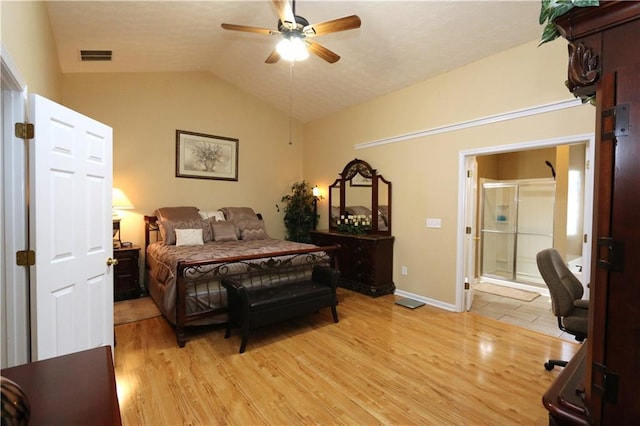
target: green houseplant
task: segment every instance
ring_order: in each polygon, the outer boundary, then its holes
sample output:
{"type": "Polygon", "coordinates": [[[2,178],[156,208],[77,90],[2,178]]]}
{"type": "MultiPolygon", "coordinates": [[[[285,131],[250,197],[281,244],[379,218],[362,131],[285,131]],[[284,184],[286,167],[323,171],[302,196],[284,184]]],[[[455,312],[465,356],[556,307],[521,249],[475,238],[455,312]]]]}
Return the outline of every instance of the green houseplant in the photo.
{"type": "Polygon", "coordinates": [[[281,201],[285,203],[284,208],[284,222],[287,232],[286,239],[292,241],[307,243],[311,243],[310,231],[314,229],[314,225],[318,219],[318,215],[315,211],[315,204],[318,198],[313,195],[313,190],[310,184],[304,181],[294,183],[291,188],[291,193],[282,197],[281,201]]]}
{"type": "Polygon", "coordinates": [[[558,38],[560,34],[553,22],[558,17],[566,13],[575,7],[594,7],[599,5],[599,0],[541,0],[541,10],[539,18],[539,22],[541,25],[545,25],[541,38],[540,45],[558,38]]]}

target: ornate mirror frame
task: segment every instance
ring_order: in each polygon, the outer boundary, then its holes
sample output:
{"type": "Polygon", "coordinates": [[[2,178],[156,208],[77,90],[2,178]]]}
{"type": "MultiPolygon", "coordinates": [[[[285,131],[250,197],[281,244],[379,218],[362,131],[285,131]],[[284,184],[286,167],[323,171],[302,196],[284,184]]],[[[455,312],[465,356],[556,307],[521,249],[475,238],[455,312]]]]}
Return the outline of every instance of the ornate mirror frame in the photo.
{"type": "Polygon", "coordinates": [[[330,185],[328,193],[329,209],[329,230],[338,231],[338,221],[351,214],[362,214],[371,216],[371,227],[366,230],[366,234],[392,235],[392,190],[391,182],[387,180],[374,169],[365,161],[356,158],[348,163],[340,174],[340,178],[330,185]]]}

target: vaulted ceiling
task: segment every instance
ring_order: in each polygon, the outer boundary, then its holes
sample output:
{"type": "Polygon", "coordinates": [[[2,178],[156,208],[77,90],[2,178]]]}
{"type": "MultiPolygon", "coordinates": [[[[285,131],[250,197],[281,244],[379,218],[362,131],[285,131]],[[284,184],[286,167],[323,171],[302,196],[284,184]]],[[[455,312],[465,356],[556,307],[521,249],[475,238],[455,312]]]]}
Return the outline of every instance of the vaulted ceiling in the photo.
{"type": "Polygon", "coordinates": [[[228,23],[276,29],[279,16],[271,0],[251,1],[226,1],[52,1],[47,3],[61,67],[63,73],[206,71],[287,113],[291,110],[294,117],[305,123],[345,108],[416,83],[498,52],[538,38],[542,29],[538,22],[540,1],[322,1],[300,0],[296,1],[296,14],[304,17],[312,24],[354,14],[362,18],[361,28],[317,37],[313,39],[342,57],[337,63],[330,64],[313,55],[305,62],[296,62],[291,73],[290,63],[282,61],[267,65],[265,61],[280,37],[223,30],[219,24],[228,23]],[[80,57],[80,50],[113,50],[113,60],[82,62],[80,57]]]}

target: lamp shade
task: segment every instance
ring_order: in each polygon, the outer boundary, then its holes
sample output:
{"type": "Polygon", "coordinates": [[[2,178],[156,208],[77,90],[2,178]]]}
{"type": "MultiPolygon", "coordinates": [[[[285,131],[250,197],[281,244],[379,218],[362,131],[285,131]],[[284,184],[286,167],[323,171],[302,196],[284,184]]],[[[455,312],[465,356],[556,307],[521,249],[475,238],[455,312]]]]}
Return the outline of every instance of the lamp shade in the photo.
{"type": "Polygon", "coordinates": [[[117,188],[112,188],[112,207],[114,210],[118,210],[133,209],[134,207],[131,202],[121,189],[117,188]]]}

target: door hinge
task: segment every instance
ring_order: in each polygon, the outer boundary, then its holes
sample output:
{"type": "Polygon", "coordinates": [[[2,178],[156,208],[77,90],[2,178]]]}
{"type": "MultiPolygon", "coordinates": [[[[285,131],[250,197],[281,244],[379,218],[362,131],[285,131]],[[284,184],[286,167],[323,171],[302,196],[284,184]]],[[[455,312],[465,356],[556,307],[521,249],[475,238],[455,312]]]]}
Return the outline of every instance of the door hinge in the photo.
{"type": "Polygon", "coordinates": [[[593,391],[603,397],[605,401],[613,403],[617,402],[619,383],[619,375],[608,371],[605,365],[593,361],[592,366],[592,382],[591,386],[593,391]]]}
{"type": "Polygon", "coordinates": [[[16,252],[16,264],[19,266],[31,266],[35,265],[35,252],[32,250],[22,250],[16,252]]]}
{"type": "Polygon", "coordinates": [[[588,242],[588,234],[584,233],[586,234],[583,234],[583,242],[586,243],[588,242]]]}
{"type": "Polygon", "coordinates": [[[15,137],[21,139],[34,139],[34,127],[32,123],[15,123],[15,137]]]}
{"type": "Polygon", "coordinates": [[[597,243],[597,267],[609,271],[622,272],[624,268],[624,243],[619,241],[615,241],[610,237],[599,237],[597,243]],[[600,256],[603,247],[607,250],[606,258],[601,258],[600,256]]]}
{"type": "Polygon", "coordinates": [[[616,112],[615,113],[616,118],[615,127],[615,137],[627,136],[629,132],[629,122],[630,108],[630,104],[620,104],[615,107],[616,112]]]}
{"type": "Polygon", "coordinates": [[[618,138],[629,134],[629,126],[630,104],[620,104],[608,109],[602,111],[602,118],[604,119],[612,117],[614,121],[614,128],[613,132],[609,131],[603,131],[602,135],[602,139],[611,139],[614,137],[618,138]]]}

